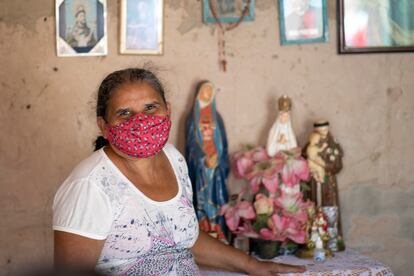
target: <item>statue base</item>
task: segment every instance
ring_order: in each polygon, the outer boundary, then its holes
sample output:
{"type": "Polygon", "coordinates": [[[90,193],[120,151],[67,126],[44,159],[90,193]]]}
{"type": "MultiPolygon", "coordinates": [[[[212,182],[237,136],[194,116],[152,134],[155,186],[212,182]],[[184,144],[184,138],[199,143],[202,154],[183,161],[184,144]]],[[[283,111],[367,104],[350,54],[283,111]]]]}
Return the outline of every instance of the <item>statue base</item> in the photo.
{"type": "MultiPolygon", "coordinates": [[[[299,258],[306,259],[312,259],[314,256],[314,249],[302,248],[303,249],[299,249],[296,253],[295,256],[299,258]]],[[[326,258],[329,258],[334,256],[333,252],[329,250],[325,249],[325,254],[326,258]]]]}

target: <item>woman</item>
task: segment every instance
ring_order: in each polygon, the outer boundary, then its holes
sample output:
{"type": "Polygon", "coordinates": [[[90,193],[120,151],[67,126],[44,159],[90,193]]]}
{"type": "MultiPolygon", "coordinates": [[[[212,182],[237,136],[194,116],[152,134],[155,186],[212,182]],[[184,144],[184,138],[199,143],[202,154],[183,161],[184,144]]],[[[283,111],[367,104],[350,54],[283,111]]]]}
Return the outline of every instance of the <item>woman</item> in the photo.
{"type": "Polygon", "coordinates": [[[55,246],[55,264],[57,268],[67,268],[81,270],[95,270],[99,273],[110,275],[199,275],[197,264],[237,271],[242,271],[256,275],[273,275],[277,272],[293,271],[298,273],[305,270],[301,268],[259,261],[198,231],[198,226],[192,202],[192,191],[184,158],[172,145],[166,143],[171,125],[170,116],[171,109],[165,99],[163,87],[155,75],[145,69],[125,69],[106,76],[99,89],[97,104],[97,123],[103,135],[97,142],[98,150],[78,165],[60,188],[55,197],[53,223],[55,246]]]}

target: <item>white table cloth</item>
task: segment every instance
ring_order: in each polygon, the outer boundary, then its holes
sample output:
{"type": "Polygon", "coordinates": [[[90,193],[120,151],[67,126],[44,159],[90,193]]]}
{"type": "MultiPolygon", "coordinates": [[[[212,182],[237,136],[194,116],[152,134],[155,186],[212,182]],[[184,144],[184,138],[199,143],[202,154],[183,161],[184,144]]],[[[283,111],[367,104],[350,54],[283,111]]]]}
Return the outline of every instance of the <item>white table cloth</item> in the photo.
{"type": "MultiPolygon", "coordinates": [[[[305,273],[299,274],[291,273],[282,275],[291,276],[295,275],[310,276],[392,276],[393,274],[389,267],[369,257],[360,254],[353,250],[348,249],[343,252],[337,252],[334,257],[328,258],[322,263],[315,262],[313,259],[300,259],[294,256],[280,256],[273,259],[273,261],[283,263],[297,265],[305,265],[307,270],[305,273]]],[[[246,274],[222,271],[209,268],[201,268],[200,270],[202,276],[237,276],[246,275],[246,274]]]]}

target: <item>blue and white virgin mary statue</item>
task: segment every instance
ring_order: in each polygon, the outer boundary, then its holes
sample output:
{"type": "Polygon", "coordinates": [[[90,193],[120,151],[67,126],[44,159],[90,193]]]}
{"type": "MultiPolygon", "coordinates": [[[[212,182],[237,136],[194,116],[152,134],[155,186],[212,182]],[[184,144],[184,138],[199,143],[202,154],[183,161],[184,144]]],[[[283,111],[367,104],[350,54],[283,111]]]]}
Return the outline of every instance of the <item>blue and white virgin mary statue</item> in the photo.
{"type": "Polygon", "coordinates": [[[194,203],[201,230],[207,232],[221,240],[227,241],[227,228],[224,217],[218,214],[221,207],[228,202],[228,194],[226,185],[226,181],[229,173],[229,160],[227,148],[227,140],[223,121],[216,109],[215,94],[213,84],[207,81],[203,81],[197,86],[195,101],[192,111],[187,118],[186,125],[186,150],[185,155],[188,165],[190,178],[193,186],[194,196],[194,203]]]}

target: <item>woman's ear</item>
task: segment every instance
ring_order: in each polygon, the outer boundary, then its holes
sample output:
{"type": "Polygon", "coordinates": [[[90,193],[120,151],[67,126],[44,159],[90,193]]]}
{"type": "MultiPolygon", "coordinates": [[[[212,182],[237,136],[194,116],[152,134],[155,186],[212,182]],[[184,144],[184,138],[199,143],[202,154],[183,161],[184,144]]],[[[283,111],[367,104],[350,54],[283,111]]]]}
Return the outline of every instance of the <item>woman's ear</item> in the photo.
{"type": "Polygon", "coordinates": [[[171,106],[169,102],[166,103],[167,111],[168,116],[171,116],[171,106]]]}
{"type": "Polygon", "coordinates": [[[99,116],[97,118],[97,124],[99,129],[100,129],[102,135],[106,140],[107,138],[106,131],[106,127],[105,127],[107,123],[106,122],[103,117],[99,116]]]}

